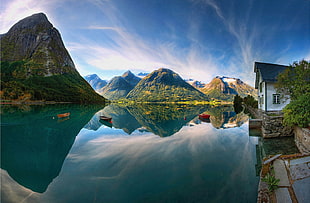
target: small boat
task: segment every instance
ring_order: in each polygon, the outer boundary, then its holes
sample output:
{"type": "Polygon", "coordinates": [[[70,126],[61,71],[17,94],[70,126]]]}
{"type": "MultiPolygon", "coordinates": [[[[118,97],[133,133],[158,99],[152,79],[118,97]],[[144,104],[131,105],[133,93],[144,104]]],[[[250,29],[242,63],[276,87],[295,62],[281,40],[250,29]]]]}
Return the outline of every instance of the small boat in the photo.
{"type": "Polygon", "coordinates": [[[113,124],[112,125],[112,121],[108,121],[100,119],[99,122],[108,127],[112,128],[113,124]]]}
{"type": "Polygon", "coordinates": [[[67,113],[59,114],[56,116],[59,118],[63,118],[71,116],[70,115],[70,113],[68,111],[67,113]]]}
{"type": "Polygon", "coordinates": [[[101,116],[100,115],[100,120],[102,120],[106,121],[111,122],[112,118],[111,117],[101,116]]]}
{"type": "Polygon", "coordinates": [[[198,117],[204,119],[209,119],[210,117],[210,115],[206,114],[199,114],[198,117]]]}

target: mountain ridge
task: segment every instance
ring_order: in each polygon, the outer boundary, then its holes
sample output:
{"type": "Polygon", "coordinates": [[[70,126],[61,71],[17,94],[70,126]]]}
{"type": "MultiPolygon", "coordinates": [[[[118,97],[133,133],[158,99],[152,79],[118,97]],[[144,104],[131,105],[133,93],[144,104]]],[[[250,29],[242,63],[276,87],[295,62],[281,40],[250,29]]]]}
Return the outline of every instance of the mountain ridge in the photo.
{"type": "Polygon", "coordinates": [[[130,71],[126,71],[122,76],[116,76],[111,79],[106,85],[99,90],[98,89],[99,94],[110,100],[116,100],[121,99],[126,97],[128,93],[132,90],[141,79],[136,76],[130,71]]]}
{"type": "Polygon", "coordinates": [[[87,75],[83,77],[91,86],[95,91],[98,91],[99,90],[107,84],[107,81],[106,80],[102,80],[97,74],[90,74],[92,75],[87,75]]]}
{"type": "Polygon", "coordinates": [[[156,102],[179,101],[187,101],[202,100],[206,101],[208,100],[207,96],[189,84],[184,81],[178,74],[169,69],[163,68],[154,71],[146,76],[130,91],[126,97],[126,99],[133,100],[142,101],[140,100],[156,102]]]}
{"type": "Polygon", "coordinates": [[[223,77],[217,76],[214,78],[207,84],[203,88],[199,88],[200,90],[211,98],[223,100],[228,101],[233,101],[234,96],[238,94],[238,95],[242,97],[246,97],[248,95],[252,96],[257,99],[257,94],[255,89],[251,86],[245,83],[241,80],[238,78],[229,77],[221,76],[223,77]]]}

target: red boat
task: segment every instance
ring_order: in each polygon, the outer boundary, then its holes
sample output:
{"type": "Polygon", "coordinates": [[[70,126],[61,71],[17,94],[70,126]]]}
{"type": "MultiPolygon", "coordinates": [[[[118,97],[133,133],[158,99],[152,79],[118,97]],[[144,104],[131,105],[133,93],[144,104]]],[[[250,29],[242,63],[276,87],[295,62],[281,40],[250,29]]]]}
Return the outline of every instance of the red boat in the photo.
{"type": "Polygon", "coordinates": [[[70,113],[68,111],[67,113],[59,114],[56,116],[59,118],[63,118],[71,116],[70,115],[70,113]]]}
{"type": "Polygon", "coordinates": [[[206,114],[199,114],[199,116],[198,114],[199,118],[205,119],[209,119],[210,117],[210,115],[206,114]]]}
{"type": "Polygon", "coordinates": [[[112,118],[111,117],[101,116],[100,115],[100,120],[102,120],[106,121],[111,122],[112,118]]]}

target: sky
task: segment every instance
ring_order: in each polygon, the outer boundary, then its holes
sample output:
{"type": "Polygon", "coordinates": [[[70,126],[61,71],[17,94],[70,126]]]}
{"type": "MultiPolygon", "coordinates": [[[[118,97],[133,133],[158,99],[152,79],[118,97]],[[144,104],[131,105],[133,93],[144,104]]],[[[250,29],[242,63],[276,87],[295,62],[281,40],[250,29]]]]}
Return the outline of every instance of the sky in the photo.
{"type": "Polygon", "coordinates": [[[171,69],[185,79],[191,78],[205,82],[210,82],[215,76],[223,76],[239,78],[250,85],[254,86],[255,75],[253,66],[255,61],[288,65],[303,59],[310,60],[310,0],[78,0],[1,0],[0,9],[0,34],[6,33],[16,22],[35,13],[42,12],[46,14],[50,22],[58,29],[79,73],[83,76],[96,73],[100,78],[108,80],[129,70],[136,74],[140,72],[150,72],[162,67],[171,69]]]}

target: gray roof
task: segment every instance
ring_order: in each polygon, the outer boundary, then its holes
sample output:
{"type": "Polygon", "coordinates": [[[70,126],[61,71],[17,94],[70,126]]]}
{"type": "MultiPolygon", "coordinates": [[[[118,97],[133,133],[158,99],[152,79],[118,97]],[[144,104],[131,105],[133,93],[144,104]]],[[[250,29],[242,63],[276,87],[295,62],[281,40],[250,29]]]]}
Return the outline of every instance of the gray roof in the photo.
{"type": "Polygon", "coordinates": [[[257,75],[255,83],[255,88],[258,88],[258,73],[260,73],[262,77],[263,81],[268,82],[276,82],[277,80],[277,76],[287,68],[288,66],[276,64],[266,63],[259,62],[255,62],[254,67],[254,71],[256,74],[257,75]]]}

